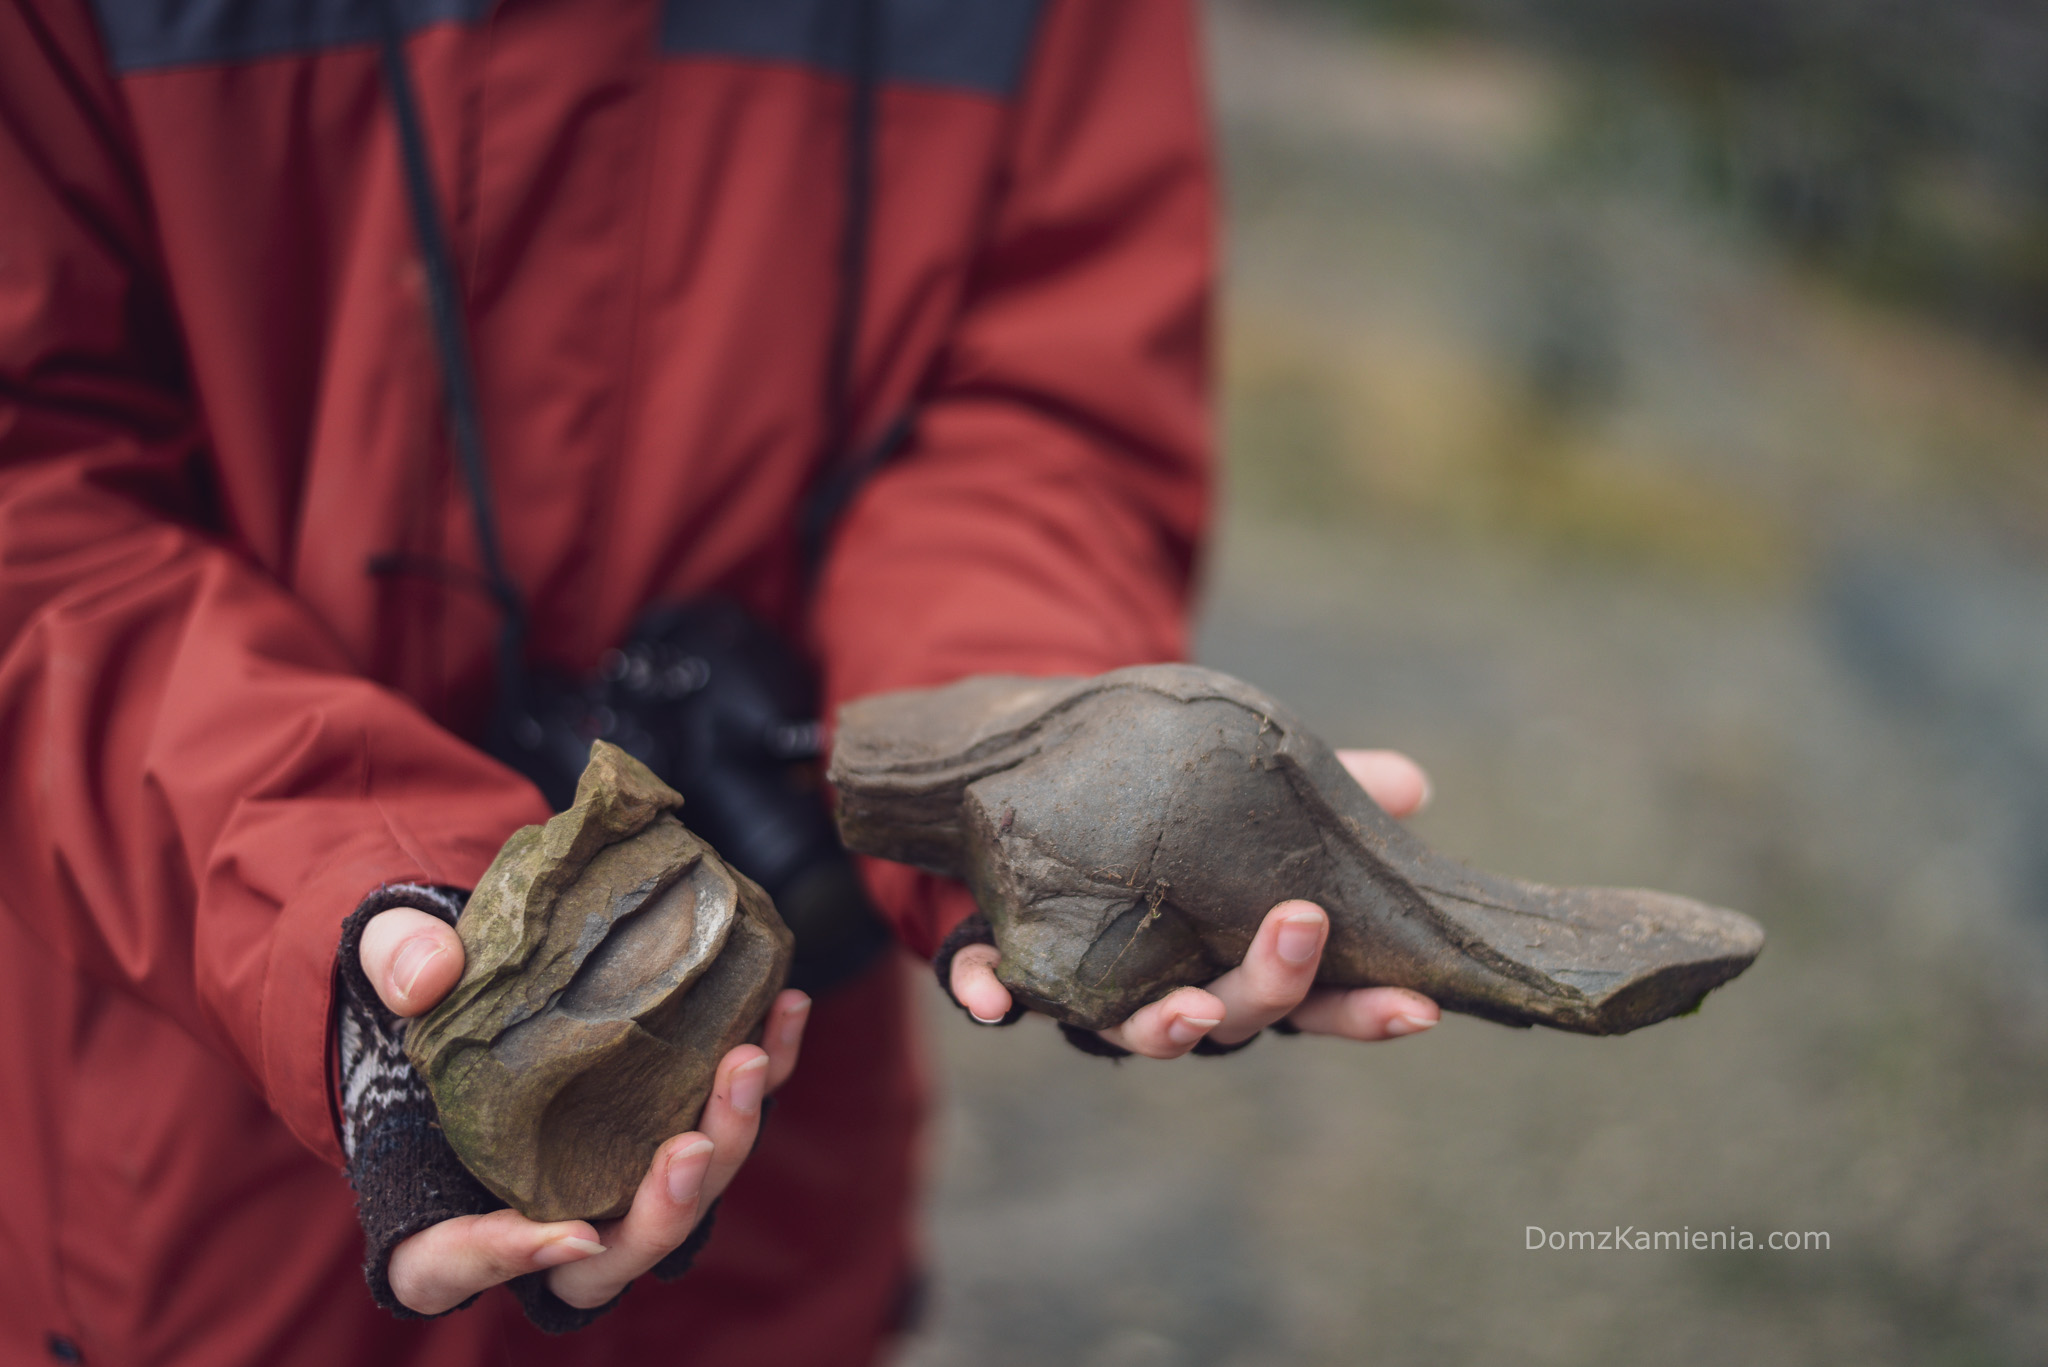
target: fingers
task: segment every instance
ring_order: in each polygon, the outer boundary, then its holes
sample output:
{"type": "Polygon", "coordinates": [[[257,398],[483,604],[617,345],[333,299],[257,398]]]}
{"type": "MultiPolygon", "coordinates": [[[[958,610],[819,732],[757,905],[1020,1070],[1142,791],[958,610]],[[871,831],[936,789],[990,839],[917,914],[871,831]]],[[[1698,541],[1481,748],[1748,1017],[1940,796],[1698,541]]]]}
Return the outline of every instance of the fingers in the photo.
{"type": "Polygon", "coordinates": [[[725,1189],[751,1149],[757,1134],[770,1071],[770,1057],[756,1045],[742,1045],[729,1052],[721,1062],[714,1081],[713,1093],[700,1120],[699,1129],[715,1146],[704,1181],[705,1200],[715,1200],[725,1189]]]}
{"type": "Polygon", "coordinates": [[[1311,990],[1330,922],[1322,909],[1311,902],[1296,900],[1281,903],[1268,913],[1240,965],[1209,984],[1208,989],[1225,1007],[1224,1023],[1209,1034],[1217,1044],[1237,1044],[1293,1012],[1311,990]]]}
{"type": "Polygon", "coordinates": [[[1121,1025],[1099,1032],[1104,1039],[1140,1055],[1160,1059],[1178,1058],[1223,1021],[1226,1007],[1214,994],[1202,988],[1183,987],[1139,1010],[1121,1025]]]}
{"type": "Polygon", "coordinates": [[[690,1235],[708,1202],[705,1185],[715,1145],[702,1133],[690,1132],[667,1141],[658,1149],[626,1215],[605,1225],[599,1232],[605,1254],[556,1267],[548,1278],[549,1289],[570,1305],[583,1310],[607,1303],[631,1281],[649,1270],[690,1235]]]}
{"type": "Polygon", "coordinates": [[[402,1018],[419,1015],[437,1005],[458,982],[465,963],[463,946],[454,929],[432,914],[410,907],[396,907],[372,916],[360,939],[359,956],[364,973],[385,1005],[402,1018]]]}
{"type": "Polygon", "coordinates": [[[433,1225],[399,1244],[389,1259],[387,1274],[397,1300],[418,1313],[429,1315],[445,1312],[481,1291],[519,1275],[592,1258],[606,1252],[593,1227],[582,1220],[539,1225],[508,1209],[481,1215],[456,1218],[433,1225]]]}
{"type": "Polygon", "coordinates": [[[974,944],[963,947],[955,954],[950,971],[950,982],[954,996],[978,1020],[986,1024],[998,1023],[1007,1015],[1012,1005],[1010,994],[997,977],[995,970],[1002,955],[993,945],[974,944]]]}
{"type": "Polygon", "coordinates": [[[1393,817],[1407,817],[1427,807],[1434,794],[1426,772],[1408,756],[1389,750],[1341,749],[1335,752],[1338,759],[1374,801],[1393,817]]]}
{"type": "Polygon", "coordinates": [[[1373,1041],[1397,1038],[1426,1031],[1438,1023],[1441,1013],[1436,1004],[1420,994],[1397,988],[1369,988],[1352,990],[1318,989],[1313,992],[1288,1018],[1305,1033],[1336,1036],[1360,1041],[1373,1041]]]}
{"type": "MultiPolygon", "coordinates": [[[[540,1225],[507,1210],[442,1222],[407,1239],[393,1253],[387,1272],[400,1302],[423,1314],[439,1314],[488,1287],[525,1273],[552,1268],[549,1287],[566,1302],[581,1309],[603,1305],[687,1238],[705,1207],[723,1191],[755,1142],[765,1093],[788,1077],[796,1065],[811,1002],[802,992],[785,991],[773,1002],[764,1027],[765,1048],[743,1045],[722,1059],[699,1131],[677,1136],[659,1148],[627,1214],[599,1230],[582,1221],[540,1225]]],[[[362,938],[361,955],[366,974],[388,1006],[401,1015],[417,1015],[439,1001],[461,976],[462,948],[450,927],[422,911],[400,907],[373,917],[362,938]]]]}
{"type": "MultiPolygon", "coordinates": [[[[698,1131],[675,1137],[658,1150],[626,1216],[606,1225],[598,1234],[607,1251],[604,1258],[557,1268],[549,1277],[550,1290],[570,1305],[585,1309],[606,1303],[632,1280],[653,1267],[688,1236],[705,1208],[721,1195],[748,1154],[758,1134],[762,1105],[774,1076],[776,1055],[755,1045],[741,1045],[722,1059],[698,1131]]],[[[810,1001],[799,992],[784,992],[771,1009],[766,1038],[781,1047],[788,1067],[792,1067],[810,1001]]]]}
{"type": "Polygon", "coordinates": [[[811,999],[800,991],[789,989],[781,992],[771,1006],[763,1030],[763,1043],[768,1055],[767,1090],[772,1093],[790,1076],[797,1064],[803,1035],[811,1006],[811,999]]]}
{"type": "MultiPolygon", "coordinates": [[[[605,1226],[599,1236],[608,1250],[603,1264],[563,1266],[548,1277],[551,1290],[571,1305],[587,1309],[604,1303],[684,1241],[707,1206],[721,1195],[754,1145],[773,1067],[772,1054],[756,1045],[741,1045],[722,1059],[698,1130],[669,1140],[658,1150],[626,1216],[605,1226]]],[[[785,992],[771,1009],[768,1037],[786,1036],[789,1064],[810,1002],[801,993],[785,992]]]]}

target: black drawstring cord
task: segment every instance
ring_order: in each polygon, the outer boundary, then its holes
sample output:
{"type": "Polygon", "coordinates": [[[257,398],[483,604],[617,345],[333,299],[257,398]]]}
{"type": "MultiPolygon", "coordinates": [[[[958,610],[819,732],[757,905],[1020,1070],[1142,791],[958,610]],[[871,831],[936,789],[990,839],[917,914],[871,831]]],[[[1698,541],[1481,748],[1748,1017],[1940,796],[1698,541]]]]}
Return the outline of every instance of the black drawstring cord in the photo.
{"type": "Polygon", "coordinates": [[[879,0],[855,0],[851,79],[844,182],[845,205],[839,257],[839,293],[827,375],[825,453],[829,462],[845,456],[852,446],[855,423],[855,376],[860,325],[863,312],[873,191],[877,92],[879,73],[879,0]]]}
{"type": "Polygon", "coordinates": [[[832,529],[851,497],[906,438],[914,420],[914,409],[899,414],[866,450],[857,450],[856,361],[865,294],[873,211],[877,110],[882,58],[882,0],[856,0],[855,8],[844,190],[846,204],[839,261],[840,292],[827,376],[825,443],[819,473],[799,513],[799,539],[807,576],[814,578],[822,563],[832,529]]]}
{"type": "Polygon", "coordinates": [[[470,567],[437,557],[401,552],[384,552],[371,555],[366,562],[366,571],[372,578],[426,578],[448,587],[474,593],[495,603],[500,600],[488,577],[470,567]]]}
{"type": "Polygon", "coordinates": [[[524,702],[526,613],[522,595],[505,566],[492,505],[478,402],[452,257],[443,226],[418,108],[403,50],[403,35],[393,0],[385,0],[382,66],[400,139],[408,201],[423,264],[430,320],[441,369],[453,446],[466,487],[488,591],[503,613],[498,644],[499,718],[501,724],[524,702]]]}
{"type": "Polygon", "coordinates": [[[866,306],[868,242],[874,221],[874,131],[883,64],[883,1],[857,0],[854,6],[854,56],[846,133],[846,224],[840,238],[840,312],[831,336],[831,364],[825,378],[825,446],[817,475],[796,519],[806,578],[817,578],[834,527],[860,488],[902,444],[919,412],[906,407],[865,450],[856,448],[860,418],[854,400],[862,312],[866,306]]]}
{"type": "Polygon", "coordinates": [[[854,458],[828,461],[807,498],[802,511],[801,536],[805,565],[812,579],[820,571],[832,531],[848,503],[874,473],[891,458],[908,437],[915,424],[918,413],[914,405],[898,413],[878,437],[854,458]]]}

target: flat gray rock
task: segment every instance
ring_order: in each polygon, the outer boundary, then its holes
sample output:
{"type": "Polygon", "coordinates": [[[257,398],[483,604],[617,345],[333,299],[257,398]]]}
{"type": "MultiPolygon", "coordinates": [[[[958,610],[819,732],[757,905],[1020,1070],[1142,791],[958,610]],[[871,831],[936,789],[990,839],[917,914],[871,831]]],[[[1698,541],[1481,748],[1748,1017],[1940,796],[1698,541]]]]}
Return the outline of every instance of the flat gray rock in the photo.
{"type": "Polygon", "coordinates": [[[535,1220],[602,1219],[624,1214],[660,1143],[696,1126],[724,1053],[753,1037],[787,974],[793,941],[763,890],[727,865],[673,815],[683,799],[624,751],[599,741],[569,810],[512,836],[479,882],[457,926],[467,957],[463,976],[441,1005],[411,1024],[405,1048],[434,1095],[446,1137],[464,1164],[492,1191],[535,1220]]]}
{"type": "Polygon", "coordinates": [[[1336,987],[1391,985],[1423,992],[1446,1008],[1510,1024],[1614,1035],[1684,1013],[1755,960],[1765,937],[1749,917],[1670,894],[1640,889],[1556,888],[1477,871],[1435,853],[1380,809],[1324,746],[1280,703],[1235,678],[1197,666],[1156,664],[1083,679],[978,676],[947,687],[879,695],[842,708],[830,772],[847,847],[966,880],[995,931],[1003,983],[1025,1004],[1079,1027],[1107,1028],[1178,985],[1206,983],[1241,961],[1262,919],[1277,902],[1300,897],[1325,907],[1333,923],[1317,982],[1336,987]]]}

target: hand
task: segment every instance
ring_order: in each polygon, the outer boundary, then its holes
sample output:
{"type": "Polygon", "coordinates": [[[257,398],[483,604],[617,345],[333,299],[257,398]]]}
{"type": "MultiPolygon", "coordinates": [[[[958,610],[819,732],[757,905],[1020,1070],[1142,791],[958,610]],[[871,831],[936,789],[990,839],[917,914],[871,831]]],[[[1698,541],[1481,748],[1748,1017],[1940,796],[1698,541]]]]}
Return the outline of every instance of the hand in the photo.
{"type": "MultiPolygon", "coordinates": [[[[387,1272],[399,1302],[420,1314],[439,1314],[484,1289],[525,1273],[547,1269],[549,1290],[574,1308],[603,1305],[685,1240],[706,1208],[724,1191],[757,1137],[763,1098],[786,1080],[796,1063],[810,1002],[802,992],[784,990],[771,1006],[764,1032],[766,1048],[742,1044],[722,1059],[698,1130],[676,1136],[659,1147],[626,1215],[597,1225],[582,1220],[539,1224],[510,1209],[446,1220],[409,1237],[393,1250],[387,1272]]],[[[440,1002],[460,979],[465,957],[459,937],[447,923],[421,910],[399,907],[373,916],[360,939],[360,961],[369,980],[386,1006],[402,1017],[418,1016],[440,1002]]]]}
{"type": "MultiPolygon", "coordinates": [[[[1117,1027],[1098,1032],[1104,1039],[1140,1055],[1161,1059],[1179,1057],[1206,1036],[1219,1044],[1236,1044],[1284,1018],[1305,1032],[1368,1041],[1396,1038],[1430,1029],[1441,1017],[1437,1005],[1419,994],[1399,988],[1332,989],[1312,986],[1329,926],[1325,910],[1307,901],[1288,901],[1275,906],[1264,919],[1242,963],[1203,988],[1185,986],[1142,1008],[1117,1027]]],[[[1410,758],[1389,750],[1340,750],[1337,757],[1374,800],[1391,815],[1403,818],[1421,809],[1431,797],[1427,776],[1410,758]]],[[[949,975],[955,997],[980,1020],[997,1021],[1010,1011],[1011,997],[995,973],[1001,952],[991,945],[969,945],[956,953],[949,975]]]]}

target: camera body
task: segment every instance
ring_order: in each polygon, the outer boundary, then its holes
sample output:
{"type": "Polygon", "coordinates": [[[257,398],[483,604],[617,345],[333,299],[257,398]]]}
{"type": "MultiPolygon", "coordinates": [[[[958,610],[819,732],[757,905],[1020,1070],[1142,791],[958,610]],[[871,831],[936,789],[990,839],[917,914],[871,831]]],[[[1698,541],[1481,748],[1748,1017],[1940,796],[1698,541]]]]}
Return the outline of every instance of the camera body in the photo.
{"type": "Polygon", "coordinates": [[[705,599],[653,607],[587,680],[529,673],[520,696],[511,698],[491,748],[497,756],[532,779],[557,811],[570,805],[593,740],[604,739],[628,751],[685,796],[684,822],[769,893],[796,940],[791,984],[815,994],[855,975],[887,946],[892,936],[872,911],[827,809],[821,771],[822,736],[815,680],[803,661],[775,632],[729,599],[705,599]]]}

